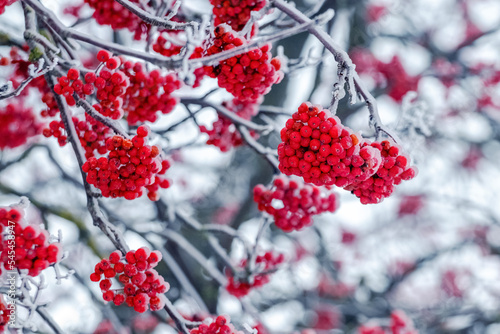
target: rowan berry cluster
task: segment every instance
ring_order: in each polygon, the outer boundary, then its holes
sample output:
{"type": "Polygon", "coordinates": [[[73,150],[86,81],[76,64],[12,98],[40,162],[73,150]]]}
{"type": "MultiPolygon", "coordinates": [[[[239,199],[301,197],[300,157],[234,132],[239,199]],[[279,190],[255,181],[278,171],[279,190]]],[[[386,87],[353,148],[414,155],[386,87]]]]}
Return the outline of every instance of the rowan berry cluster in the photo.
{"type": "Polygon", "coordinates": [[[248,0],[244,1],[234,0],[210,0],[210,3],[214,6],[213,10],[214,20],[214,27],[224,23],[225,23],[231,26],[233,30],[238,31],[242,30],[250,19],[252,11],[260,11],[266,4],[266,0],[248,0]]]}
{"type": "MultiPolygon", "coordinates": [[[[209,139],[207,140],[207,144],[217,146],[223,152],[229,151],[232,147],[236,147],[243,144],[243,140],[238,130],[231,120],[219,114],[217,120],[212,125],[212,129],[208,130],[204,125],[200,126],[200,131],[209,135],[209,139]]],[[[235,98],[234,100],[222,102],[222,106],[244,119],[249,120],[254,116],[258,114],[258,108],[259,102],[256,103],[247,101],[241,101],[235,98]]],[[[258,134],[252,130],[250,133],[253,138],[257,138],[258,134]]]]}
{"type": "Polygon", "coordinates": [[[385,198],[390,196],[394,190],[394,185],[398,185],[404,180],[410,180],[416,176],[417,172],[417,167],[409,166],[410,162],[409,158],[404,155],[401,148],[388,140],[385,140],[380,143],[377,142],[371,143],[371,146],[376,148],[381,151],[382,163],[375,173],[366,180],[357,182],[349,185],[344,188],[350,191],[359,198],[362,204],[375,204],[380,202],[385,198]]]}
{"type": "Polygon", "coordinates": [[[335,185],[341,188],[358,180],[364,180],[374,173],[381,163],[380,152],[369,146],[361,147],[361,142],[358,136],[350,129],[343,126],[337,117],[331,117],[328,110],[322,110],[317,106],[313,106],[309,103],[303,103],[286,123],[286,127],[281,130],[282,143],[278,147],[278,154],[280,163],[279,168],[284,174],[302,176],[305,181],[317,185],[335,185]]]}
{"type": "MultiPolygon", "coordinates": [[[[222,61],[216,66],[206,66],[205,69],[206,74],[213,78],[217,78],[219,87],[224,88],[236,98],[242,101],[256,101],[262,96],[266,94],[270,91],[272,85],[281,81],[283,74],[280,70],[281,66],[281,61],[277,58],[271,58],[270,45],[267,44],[259,48],[256,48],[248,52],[222,61]]],[[[214,37],[209,43],[204,55],[208,56],[246,44],[245,38],[237,36],[228,25],[218,25],[214,30],[214,37]]]]}
{"type": "Polygon", "coordinates": [[[5,268],[9,268],[12,260],[12,245],[15,245],[14,251],[15,257],[14,259],[15,263],[13,267],[22,270],[28,270],[28,275],[33,277],[37,276],[45,269],[59,261],[62,256],[61,245],[58,243],[49,243],[49,233],[39,225],[35,224],[28,224],[24,219],[24,211],[17,208],[0,208],[0,216],[1,226],[10,227],[14,231],[10,235],[15,236],[15,243],[9,242],[11,239],[2,236],[0,247],[0,261],[5,268]]]}
{"type": "Polygon", "coordinates": [[[130,251],[124,256],[120,251],[116,251],[110,254],[109,259],[103,259],[95,266],[95,270],[90,276],[90,280],[94,282],[98,282],[103,294],[103,299],[108,302],[112,301],[115,305],[119,306],[125,302],[129,307],[133,307],[136,312],[143,313],[149,309],[153,311],[159,310],[164,307],[166,298],[163,294],[169,289],[169,284],[165,282],[163,277],[154,269],[162,258],[160,251],[151,251],[146,247],[142,247],[135,251],[130,251]],[[112,283],[112,278],[118,278],[116,279],[125,286],[121,289],[111,289],[112,283]]]}
{"type": "Polygon", "coordinates": [[[94,109],[105,116],[114,119],[119,119],[125,114],[122,108],[123,102],[123,96],[130,83],[128,77],[118,68],[121,64],[122,60],[118,57],[112,57],[108,51],[102,50],[97,53],[97,60],[103,63],[105,68],[101,69],[97,75],[91,71],[84,75],[85,83],[80,79],[80,71],[74,68],[69,69],[67,75],[59,78],[57,84],[53,87],[56,94],[64,96],[68,105],[73,106],[76,104],[73,94],[77,94],[81,98],[92,94],[96,91],[95,96],[99,103],[93,105],[94,109]]]}
{"type": "MultiPolygon", "coordinates": [[[[127,29],[132,32],[135,32],[134,39],[139,40],[143,34],[149,30],[149,26],[145,23],[136,15],[118,3],[113,0],[85,0],[83,1],[96,11],[92,15],[99,25],[107,25],[111,26],[113,30],[122,29],[127,29]]],[[[143,3],[139,0],[130,0],[130,2],[141,7],[143,3]]]]}
{"type": "Polygon", "coordinates": [[[3,14],[5,10],[5,6],[6,7],[16,2],[18,0],[0,0],[0,14],[3,14]]]}
{"type": "Polygon", "coordinates": [[[170,94],[181,87],[181,83],[178,79],[176,74],[161,75],[160,70],[154,70],[149,73],[145,71],[144,67],[140,62],[134,63],[130,61],[126,61],[123,65],[122,70],[128,78],[130,84],[126,90],[123,103],[123,109],[126,113],[128,124],[133,125],[144,121],[155,122],[157,119],[157,110],[164,114],[170,113],[178,102],[177,98],[171,96],[170,94]]]}
{"type": "Polygon", "coordinates": [[[329,110],[323,110],[308,103],[303,103],[287,122],[285,127],[281,131],[282,143],[278,145],[279,170],[287,175],[295,175],[303,177],[305,181],[317,185],[335,185],[350,191],[358,197],[363,204],[378,203],[392,193],[394,186],[405,180],[412,179],[416,174],[416,167],[409,167],[409,159],[403,155],[400,148],[387,140],[380,143],[363,140],[350,129],[342,125],[338,117],[329,117],[329,110]]]}
{"type": "Polygon", "coordinates": [[[281,229],[287,232],[295,230],[300,230],[312,224],[312,216],[326,212],[334,212],[338,206],[338,201],[337,196],[333,193],[325,194],[321,192],[320,188],[300,182],[281,176],[275,179],[272,187],[268,188],[261,184],[256,186],[253,191],[254,200],[258,205],[258,210],[266,212],[274,216],[275,225],[281,229]]]}
{"type": "MultiPolygon", "coordinates": [[[[238,298],[244,297],[254,288],[260,287],[266,284],[270,281],[269,277],[271,272],[277,269],[278,265],[284,261],[284,257],[283,254],[275,254],[272,252],[267,252],[263,255],[256,256],[255,267],[258,272],[248,279],[240,279],[232,275],[229,270],[226,270],[226,274],[228,281],[226,288],[228,292],[238,298]]],[[[247,265],[247,259],[241,261],[239,267],[243,270],[247,265]]]]}
{"type": "Polygon", "coordinates": [[[214,319],[209,319],[213,321],[202,324],[196,328],[190,330],[190,334],[242,334],[242,331],[237,331],[234,327],[230,322],[229,316],[221,315],[214,319]]]}
{"type": "Polygon", "coordinates": [[[0,150],[3,150],[7,148],[14,148],[22,145],[26,143],[30,137],[33,137],[41,132],[42,126],[36,119],[31,108],[24,107],[22,103],[17,100],[15,100],[0,110],[0,150]]]}
{"type": "Polygon", "coordinates": [[[149,133],[149,128],[143,124],[137,130],[137,135],[130,140],[117,135],[106,140],[106,148],[109,152],[107,156],[99,158],[91,157],[83,164],[82,169],[87,174],[86,181],[99,189],[104,197],[123,197],[130,200],[140,197],[143,193],[145,187],[148,191],[148,197],[152,200],[158,200],[158,195],[156,191],[159,187],[164,188],[169,188],[169,182],[159,176],[163,175],[170,166],[167,160],[162,161],[159,155],[161,150],[156,146],[145,145],[146,138],[149,133]]]}
{"type": "Polygon", "coordinates": [[[361,326],[358,330],[358,334],[418,334],[418,330],[414,329],[413,322],[407,316],[403,311],[396,310],[391,313],[390,323],[388,328],[383,328],[379,326],[365,325],[361,326]]]}

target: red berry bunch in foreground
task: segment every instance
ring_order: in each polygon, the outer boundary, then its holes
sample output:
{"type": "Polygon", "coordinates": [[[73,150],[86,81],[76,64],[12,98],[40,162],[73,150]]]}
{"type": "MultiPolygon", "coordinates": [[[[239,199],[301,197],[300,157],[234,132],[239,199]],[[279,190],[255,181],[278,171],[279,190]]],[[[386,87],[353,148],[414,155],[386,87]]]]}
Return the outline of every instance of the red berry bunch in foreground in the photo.
{"type": "Polygon", "coordinates": [[[401,148],[388,140],[385,140],[380,143],[375,142],[370,145],[380,150],[382,158],[382,163],[374,175],[365,180],[354,183],[345,187],[345,189],[350,191],[359,198],[362,204],[375,204],[380,202],[385,198],[390,196],[394,190],[394,185],[398,185],[404,180],[410,180],[416,176],[418,170],[413,166],[409,166],[410,162],[409,158],[403,154],[401,148]]]}
{"type": "Polygon", "coordinates": [[[387,140],[380,143],[362,140],[348,128],[342,125],[337,117],[329,117],[329,110],[323,110],[308,103],[303,103],[287,122],[286,127],[281,130],[282,143],[278,145],[279,170],[287,175],[295,175],[303,177],[305,181],[317,185],[335,185],[350,191],[358,197],[363,204],[378,203],[392,193],[395,184],[399,184],[403,180],[408,180],[416,176],[416,167],[409,167],[409,159],[403,155],[400,148],[387,140]]]}
{"type": "MultiPolygon", "coordinates": [[[[251,277],[251,281],[247,279],[241,280],[231,275],[231,274],[227,269],[226,274],[228,282],[226,289],[229,293],[239,298],[246,296],[253,288],[261,287],[269,282],[269,272],[276,269],[278,265],[284,261],[284,257],[282,253],[277,255],[271,252],[267,252],[263,255],[256,256],[256,265],[255,267],[258,273],[251,277]]],[[[243,269],[247,266],[247,260],[242,260],[239,267],[243,269]]]]}
{"type": "Polygon", "coordinates": [[[242,30],[250,19],[251,15],[251,11],[260,11],[266,4],[266,0],[248,0],[244,1],[234,0],[210,0],[210,3],[214,6],[213,10],[214,18],[214,26],[215,26],[225,23],[231,26],[233,30],[238,31],[242,30]]]}
{"type": "Polygon", "coordinates": [[[85,82],[80,79],[80,72],[74,68],[69,69],[67,75],[59,78],[58,83],[54,87],[54,92],[65,97],[67,103],[71,106],[75,105],[75,100],[72,94],[76,93],[81,99],[96,92],[95,96],[99,103],[93,105],[94,109],[105,116],[114,119],[120,119],[125,114],[122,108],[123,102],[123,96],[130,83],[128,78],[119,68],[122,61],[120,57],[111,57],[111,53],[104,50],[100,50],[96,57],[104,66],[98,74],[91,72],[86,73],[84,77],[85,82]]]}
{"type": "MultiPolygon", "coordinates": [[[[204,126],[200,126],[200,131],[209,135],[209,139],[207,140],[207,144],[217,146],[223,152],[229,151],[232,147],[236,147],[244,144],[241,135],[232,121],[218,114],[218,119],[213,123],[211,131],[204,126]]],[[[233,99],[232,101],[226,101],[222,103],[223,106],[237,115],[244,119],[249,120],[258,113],[258,101],[257,103],[246,101],[241,101],[237,99],[233,99]]],[[[252,137],[256,138],[258,134],[253,131],[251,133],[252,137]]]]}
{"type": "Polygon", "coordinates": [[[237,331],[234,327],[230,322],[229,316],[221,315],[216,318],[216,319],[206,323],[201,324],[199,327],[190,330],[190,334],[242,334],[242,331],[237,331]]]}
{"type": "Polygon", "coordinates": [[[40,133],[42,126],[37,121],[31,108],[24,107],[23,104],[15,100],[15,101],[0,109],[0,150],[7,148],[14,148],[25,144],[29,138],[34,136],[40,133]]]}
{"type": "Polygon", "coordinates": [[[320,188],[292,180],[285,177],[279,177],[274,180],[273,186],[268,189],[263,185],[258,185],[253,189],[254,200],[258,205],[259,211],[264,211],[274,216],[275,225],[281,229],[288,232],[301,229],[312,224],[312,216],[326,212],[334,212],[338,206],[338,201],[337,197],[334,193],[322,194],[320,188]]]}
{"type": "Polygon", "coordinates": [[[131,125],[144,121],[155,122],[157,119],[157,110],[164,114],[170,113],[178,102],[177,98],[171,96],[170,94],[181,87],[181,83],[178,79],[176,74],[161,75],[160,70],[154,70],[149,73],[145,71],[144,66],[140,63],[135,63],[128,61],[123,64],[123,71],[129,79],[130,84],[126,90],[124,98],[123,108],[126,113],[128,123],[131,125]]]}
{"type": "Polygon", "coordinates": [[[6,7],[12,4],[18,0],[0,0],[0,14],[3,14],[5,10],[5,6],[6,7]]]}
{"type": "Polygon", "coordinates": [[[170,183],[159,176],[165,173],[170,166],[167,160],[162,161],[159,155],[161,150],[156,146],[145,145],[146,138],[149,133],[149,128],[145,125],[138,127],[137,134],[130,140],[117,135],[106,140],[106,147],[109,152],[107,156],[99,158],[91,157],[83,164],[82,169],[87,174],[86,181],[100,189],[104,197],[123,197],[130,200],[140,197],[143,193],[144,188],[148,189],[148,197],[152,200],[157,200],[159,195],[155,192],[160,188],[168,188],[170,183]]]}
{"type": "Polygon", "coordinates": [[[162,258],[160,251],[150,251],[147,247],[143,247],[135,251],[129,251],[124,257],[120,251],[116,251],[110,254],[109,259],[103,259],[95,266],[95,270],[90,276],[91,281],[98,282],[103,294],[103,299],[108,302],[112,301],[116,306],[126,303],[129,307],[133,307],[135,311],[142,313],[147,311],[149,307],[152,311],[160,310],[164,307],[166,298],[163,294],[169,289],[169,285],[158,272],[154,269],[162,258]],[[119,289],[111,289],[112,283],[112,278],[115,278],[125,286],[119,289]]]}
{"type": "Polygon", "coordinates": [[[374,173],[381,163],[380,151],[370,146],[361,147],[360,139],[352,130],[342,125],[337,117],[331,117],[328,110],[322,110],[318,107],[304,102],[286,123],[286,127],[281,130],[282,143],[278,146],[279,168],[284,174],[302,176],[305,181],[317,185],[335,185],[342,187],[351,184],[357,180],[365,180],[374,173]]]}
{"type": "Polygon", "coordinates": [[[28,224],[23,220],[24,210],[17,208],[0,208],[0,221],[4,232],[8,227],[12,228],[13,233],[3,233],[0,245],[0,261],[5,269],[10,270],[17,269],[21,270],[26,269],[29,275],[34,277],[39,275],[43,270],[59,261],[62,256],[61,245],[58,243],[49,244],[49,233],[38,225],[34,224],[28,224]],[[15,261],[14,266],[11,266],[11,261],[15,261]],[[11,240],[15,241],[13,244],[11,240]]]}
{"type": "Polygon", "coordinates": [[[390,323],[388,328],[383,328],[379,326],[370,326],[364,325],[359,328],[358,331],[359,334],[418,334],[418,331],[414,328],[413,323],[407,316],[403,311],[396,310],[391,313],[390,323]]]}
{"type": "MultiPolygon", "coordinates": [[[[279,59],[275,58],[271,58],[270,48],[270,44],[266,44],[260,48],[256,48],[246,53],[221,61],[218,65],[213,67],[209,66],[205,67],[205,71],[211,78],[217,78],[219,87],[224,88],[235,97],[242,101],[256,101],[262,96],[266,94],[270,91],[272,85],[281,81],[283,73],[279,71],[281,67],[281,63],[279,59]]],[[[214,39],[210,41],[210,45],[205,52],[207,56],[219,53],[246,44],[245,38],[239,37],[233,32],[231,28],[225,25],[218,25],[214,31],[214,39]]]]}

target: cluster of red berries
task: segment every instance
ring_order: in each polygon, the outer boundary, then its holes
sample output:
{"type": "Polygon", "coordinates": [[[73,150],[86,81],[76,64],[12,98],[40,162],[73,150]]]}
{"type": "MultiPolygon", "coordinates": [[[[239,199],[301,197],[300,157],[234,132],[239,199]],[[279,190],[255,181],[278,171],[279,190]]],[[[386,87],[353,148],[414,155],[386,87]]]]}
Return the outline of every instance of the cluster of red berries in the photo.
{"type": "MultiPolygon", "coordinates": [[[[255,262],[258,273],[252,276],[253,280],[249,282],[248,278],[244,280],[240,280],[232,275],[229,270],[226,270],[226,274],[228,281],[226,288],[228,292],[238,298],[244,297],[254,288],[260,287],[268,283],[270,279],[269,277],[270,273],[268,272],[275,270],[279,264],[283,262],[284,258],[283,254],[279,254],[277,255],[272,252],[267,252],[263,255],[257,256],[255,262]]],[[[247,266],[247,259],[241,261],[239,267],[243,269],[247,266]]]]}
{"type": "Polygon", "coordinates": [[[128,78],[130,84],[126,90],[123,103],[123,108],[127,115],[127,120],[130,125],[145,121],[154,122],[157,120],[157,110],[164,114],[170,113],[178,102],[177,98],[171,96],[170,94],[181,87],[181,83],[178,79],[176,74],[161,75],[160,70],[154,70],[148,73],[144,70],[144,66],[140,63],[134,63],[130,61],[126,61],[123,65],[123,71],[128,78]]]}
{"type": "Polygon", "coordinates": [[[363,204],[372,203],[377,203],[392,193],[393,185],[412,178],[416,175],[416,168],[408,166],[410,160],[400,153],[400,148],[387,141],[370,143],[366,140],[362,140],[347,127],[343,126],[337,117],[331,117],[328,110],[322,110],[317,106],[313,106],[309,103],[303,103],[287,122],[285,127],[281,131],[282,142],[278,147],[279,168],[281,172],[287,175],[295,175],[303,177],[305,181],[317,185],[336,185],[352,192],[359,198],[363,204]]]}
{"type": "Polygon", "coordinates": [[[129,79],[119,68],[122,61],[120,57],[111,57],[111,53],[102,49],[97,55],[96,59],[105,64],[105,68],[101,69],[97,76],[94,72],[87,72],[84,77],[85,83],[80,79],[80,72],[74,68],[69,69],[67,75],[59,78],[58,83],[54,87],[54,92],[65,97],[67,103],[71,106],[75,105],[75,101],[73,94],[75,93],[82,98],[86,95],[90,95],[96,92],[95,96],[99,103],[92,105],[96,110],[105,116],[114,119],[119,119],[125,114],[122,108],[123,102],[123,96],[130,84],[129,79]]]}
{"type": "Polygon", "coordinates": [[[389,327],[385,329],[379,326],[368,325],[364,325],[359,328],[358,331],[359,334],[418,334],[418,331],[414,327],[412,322],[403,311],[396,310],[391,313],[391,317],[389,327]]]}
{"type": "Polygon", "coordinates": [[[375,173],[367,179],[363,181],[360,180],[343,188],[350,191],[359,198],[362,204],[375,204],[380,202],[385,198],[390,196],[394,190],[394,185],[398,185],[404,180],[411,180],[417,175],[417,168],[409,165],[410,162],[408,157],[404,155],[401,148],[388,140],[385,140],[380,143],[376,142],[370,144],[370,146],[375,148],[380,151],[382,159],[382,163],[375,173]]]}
{"type": "Polygon", "coordinates": [[[163,175],[170,166],[167,160],[162,161],[159,155],[161,150],[156,146],[145,145],[146,138],[149,133],[149,128],[143,124],[137,130],[137,135],[130,140],[117,135],[106,140],[106,148],[109,152],[107,156],[99,158],[91,157],[83,164],[82,169],[87,174],[86,181],[100,189],[104,197],[123,197],[130,200],[140,197],[143,193],[143,189],[149,187],[148,192],[148,197],[152,200],[158,200],[158,195],[156,191],[159,187],[164,188],[168,188],[170,184],[167,180],[162,179],[159,175],[163,175]]]}
{"type": "Polygon", "coordinates": [[[335,185],[342,188],[358,180],[364,180],[374,173],[381,163],[380,152],[369,146],[361,147],[361,143],[357,135],[350,129],[342,125],[337,117],[331,117],[328,110],[322,110],[317,106],[313,106],[309,103],[303,103],[286,123],[286,127],[281,130],[281,138],[283,142],[278,147],[278,154],[280,163],[279,168],[284,174],[302,176],[305,181],[317,185],[335,185]]]}
{"type": "Polygon", "coordinates": [[[159,310],[164,307],[166,298],[163,294],[169,289],[169,284],[165,282],[163,277],[154,269],[162,258],[160,251],[151,251],[146,247],[142,247],[135,251],[129,251],[124,257],[120,251],[116,251],[110,254],[109,259],[103,259],[95,266],[95,270],[90,276],[90,280],[94,282],[100,282],[99,285],[103,293],[103,299],[108,302],[112,301],[117,306],[125,302],[129,307],[133,307],[136,312],[144,313],[149,308],[153,311],[159,310]],[[111,279],[116,277],[124,285],[123,289],[111,289],[112,283],[111,279]]]}
{"type": "Polygon", "coordinates": [[[18,0],[0,0],[0,14],[3,14],[5,10],[5,6],[6,7],[16,2],[18,0]]]}
{"type": "Polygon", "coordinates": [[[8,148],[14,148],[22,145],[26,143],[30,137],[32,137],[40,133],[42,126],[36,119],[31,108],[24,107],[22,103],[17,100],[0,109],[0,150],[8,148]]]}
{"type": "Polygon", "coordinates": [[[8,233],[7,236],[2,236],[0,247],[0,261],[5,269],[10,270],[16,268],[20,270],[28,270],[28,275],[34,277],[39,275],[43,270],[59,261],[62,256],[61,245],[58,243],[49,244],[49,233],[38,225],[34,224],[28,224],[23,220],[24,214],[23,210],[16,208],[0,208],[0,218],[2,229],[11,228],[13,233],[8,233]],[[11,261],[16,261],[11,267],[11,261]],[[7,237],[12,235],[14,239],[7,237]]]}
{"type": "MultiPolygon", "coordinates": [[[[270,91],[272,85],[281,81],[283,74],[280,70],[281,66],[281,61],[277,58],[271,58],[270,47],[270,43],[258,48],[256,48],[248,52],[222,61],[216,66],[206,66],[205,69],[206,74],[213,78],[217,78],[219,87],[224,88],[235,97],[242,101],[257,101],[262,96],[266,94],[270,91]]],[[[231,28],[225,25],[219,25],[214,30],[214,38],[209,42],[209,46],[205,51],[205,55],[208,56],[246,44],[245,38],[239,37],[233,32],[231,28]]]]}
{"type": "Polygon", "coordinates": [[[229,316],[222,315],[213,320],[209,323],[204,323],[196,328],[190,330],[190,334],[241,334],[241,332],[236,330],[230,322],[229,316]]]}
{"type": "Polygon", "coordinates": [[[254,200],[258,205],[258,210],[266,212],[274,216],[275,225],[281,229],[287,232],[301,229],[312,224],[312,216],[326,212],[334,212],[338,206],[338,201],[337,196],[333,193],[323,194],[318,187],[291,180],[285,177],[279,177],[274,180],[274,185],[268,189],[263,185],[256,185],[253,191],[254,200]]]}
{"type": "MultiPolygon", "coordinates": [[[[127,29],[132,32],[135,32],[134,39],[139,40],[143,34],[148,32],[150,27],[137,16],[120,4],[112,0],[83,0],[94,10],[93,17],[99,25],[107,25],[111,26],[113,30],[123,29],[127,29]]],[[[142,2],[139,0],[130,0],[130,2],[138,6],[142,6],[142,2]]]]}
{"type": "Polygon", "coordinates": [[[381,87],[386,86],[387,94],[397,102],[401,102],[406,93],[410,91],[416,91],[421,77],[419,76],[410,76],[404,68],[399,57],[395,55],[389,63],[385,63],[379,60],[369,51],[361,49],[356,49],[351,53],[351,57],[354,64],[356,64],[356,70],[361,74],[365,73],[376,80],[377,86],[381,87]]]}
{"type": "MultiPolygon", "coordinates": [[[[200,131],[209,135],[209,139],[207,140],[207,144],[217,146],[223,152],[229,151],[232,147],[236,147],[244,144],[241,135],[232,121],[219,114],[217,120],[212,125],[212,129],[208,130],[205,126],[200,126],[200,131]]],[[[259,104],[249,101],[241,101],[236,98],[230,101],[226,101],[222,103],[223,106],[237,115],[244,119],[249,120],[259,112],[258,107],[259,104]]],[[[257,138],[258,134],[254,131],[250,131],[252,137],[257,138]]]]}
{"type": "Polygon", "coordinates": [[[233,30],[238,31],[242,30],[250,19],[251,15],[251,11],[260,11],[266,4],[266,0],[248,0],[244,1],[234,0],[210,0],[210,3],[214,6],[213,10],[214,20],[214,27],[224,23],[225,23],[231,26],[233,30]]]}

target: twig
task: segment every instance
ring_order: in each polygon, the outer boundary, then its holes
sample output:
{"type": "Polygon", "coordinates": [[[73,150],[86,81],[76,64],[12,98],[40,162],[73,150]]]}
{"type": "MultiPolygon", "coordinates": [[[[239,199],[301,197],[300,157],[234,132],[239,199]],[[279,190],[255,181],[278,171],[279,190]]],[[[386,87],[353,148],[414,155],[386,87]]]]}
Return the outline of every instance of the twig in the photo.
{"type": "Polygon", "coordinates": [[[241,134],[246,143],[255,151],[264,157],[272,166],[276,174],[279,172],[279,163],[274,152],[270,149],[265,147],[259,143],[254,139],[246,128],[242,126],[238,126],[238,130],[241,134]]]}
{"type": "Polygon", "coordinates": [[[64,333],[59,326],[52,318],[48,313],[45,308],[41,307],[38,307],[36,310],[37,312],[42,318],[51,328],[56,334],[62,334],[64,333]]]}
{"type": "Polygon", "coordinates": [[[190,104],[195,104],[204,107],[210,107],[216,110],[218,113],[232,121],[234,124],[246,127],[246,128],[258,131],[268,131],[270,130],[269,126],[265,125],[260,125],[247,120],[240,117],[223,106],[219,104],[214,103],[202,99],[194,98],[182,98],[180,102],[187,105],[190,104]]]}
{"type": "Polygon", "coordinates": [[[133,3],[127,0],[114,0],[118,3],[140,18],[146,23],[152,25],[164,28],[179,30],[185,29],[188,27],[194,27],[194,28],[198,27],[198,22],[193,22],[185,23],[172,21],[169,19],[162,18],[152,15],[139,7],[133,3]]]}

